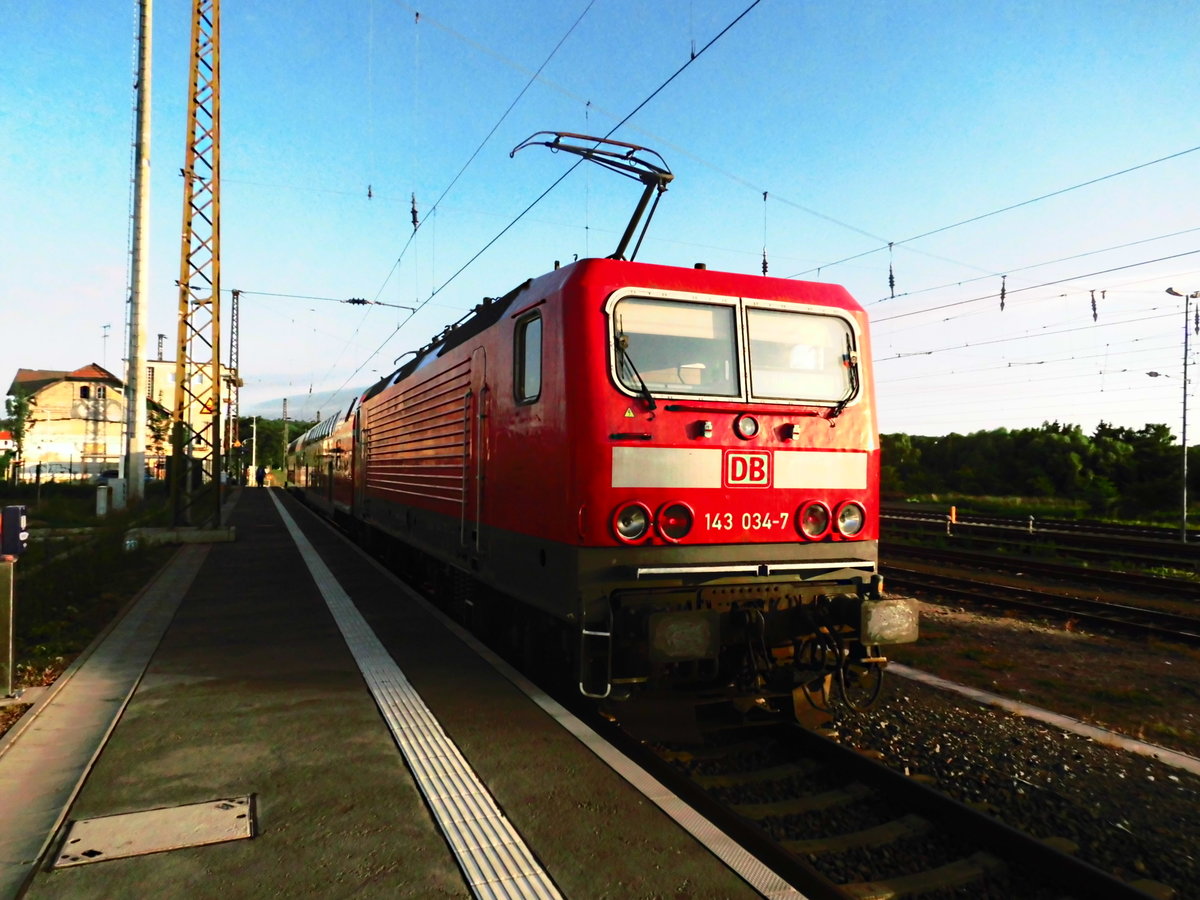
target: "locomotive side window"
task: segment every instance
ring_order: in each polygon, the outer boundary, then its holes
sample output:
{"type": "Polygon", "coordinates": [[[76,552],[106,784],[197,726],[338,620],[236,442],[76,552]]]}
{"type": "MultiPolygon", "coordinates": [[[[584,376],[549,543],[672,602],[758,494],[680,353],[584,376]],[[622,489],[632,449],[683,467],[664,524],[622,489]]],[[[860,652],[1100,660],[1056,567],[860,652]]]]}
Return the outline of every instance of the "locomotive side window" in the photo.
{"type": "Polygon", "coordinates": [[[847,321],[834,316],[750,308],[746,310],[749,341],[751,393],[757,398],[806,401],[821,403],[839,403],[851,398],[855,389],[847,357],[853,351],[853,338],[847,321]]]}
{"type": "Polygon", "coordinates": [[[735,306],[639,298],[627,298],[619,301],[613,311],[616,341],[617,374],[622,385],[630,390],[680,394],[689,393],[713,396],[736,396],[740,394],[735,335],[735,306]]]}
{"type": "Polygon", "coordinates": [[[520,403],[529,403],[539,399],[541,387],[542,340],[542,321],[540,315],[536,314],[517,323],[515,334],[514,360],[515,364],[514,380],[516,400],[520,403]]]}

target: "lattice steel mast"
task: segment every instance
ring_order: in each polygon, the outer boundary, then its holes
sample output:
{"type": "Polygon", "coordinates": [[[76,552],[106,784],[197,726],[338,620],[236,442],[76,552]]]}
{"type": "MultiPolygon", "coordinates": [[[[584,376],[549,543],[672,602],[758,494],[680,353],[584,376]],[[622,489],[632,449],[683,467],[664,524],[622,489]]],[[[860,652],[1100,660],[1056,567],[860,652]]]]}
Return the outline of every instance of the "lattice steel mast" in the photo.
{"type": "Polygon", "coordinates": [[[190,77],[186,156],[183,172],[184,186],[176,376],[173,422],[172,506],[175,524],[220,525],[221,388],[220,345],[220,193],[219,189],[220,153],[219,0],[193,0],[190,77]]]}

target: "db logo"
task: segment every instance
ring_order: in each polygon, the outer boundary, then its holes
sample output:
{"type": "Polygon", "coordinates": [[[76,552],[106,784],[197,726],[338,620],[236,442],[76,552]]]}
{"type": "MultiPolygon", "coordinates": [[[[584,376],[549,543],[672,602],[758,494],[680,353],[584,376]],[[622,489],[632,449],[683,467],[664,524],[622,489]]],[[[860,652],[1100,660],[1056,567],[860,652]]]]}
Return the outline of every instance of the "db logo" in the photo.
{"type": "Polygon", "coordinates": [[[769,487],[771,483],[771,453],[764,452],[727,451],[724,458],[724,486],[742,486],[769,487]]]}

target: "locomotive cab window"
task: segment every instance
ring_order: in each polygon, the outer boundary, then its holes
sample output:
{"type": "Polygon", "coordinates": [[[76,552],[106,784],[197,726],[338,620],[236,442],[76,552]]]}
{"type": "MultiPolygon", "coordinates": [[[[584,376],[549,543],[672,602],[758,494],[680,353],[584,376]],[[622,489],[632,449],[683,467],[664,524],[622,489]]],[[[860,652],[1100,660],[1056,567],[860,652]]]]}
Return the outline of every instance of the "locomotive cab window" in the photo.
{"type": "Polygon", "coordinates": [[[514,378],[515,396],[518,403],[531,403],[538,399],[541,389],[542,355],[542,318],[536,314],[518,322],[515,331],[514,361],[515,365],[514,378]]]}
{"type": "Polygon", "coordinates": [[[849,324],[840,317],[797,312],[749,308],[746,316],[748,335],[751,391],[755,398],[838,404],[852,398],[856,388],[852,370],[853,338],[849,324]]]}
{"type": "Polygon", "coordinates": [[[735,306],[631,297],[620,300],[613,309],[616,372],[621,385],[632,392],[740,396],[735,331],[735,306]]]}

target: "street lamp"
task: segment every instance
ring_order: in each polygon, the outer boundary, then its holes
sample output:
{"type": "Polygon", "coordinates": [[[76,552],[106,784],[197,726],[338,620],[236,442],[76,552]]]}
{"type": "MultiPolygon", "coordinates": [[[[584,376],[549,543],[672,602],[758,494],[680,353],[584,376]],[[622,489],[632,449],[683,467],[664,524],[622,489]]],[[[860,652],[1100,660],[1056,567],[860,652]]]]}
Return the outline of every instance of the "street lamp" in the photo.
{"type": "Polygon", "coordinates": [[[1183,451],[1182,466],[1182,480],[1181,541],[1186,543],[1187,539],[1187,401],[1188,379],[1188,343],[1190,326],[1190,300],[1200,298],[1200,291],[1189,293],[1181,293],[1172,287],[1168,287],[1165,292],[1176,297],[1181,297],[1185,299],[1185,318],[1183,356],[1183,384],[1181,441],[1183,451]]]}

